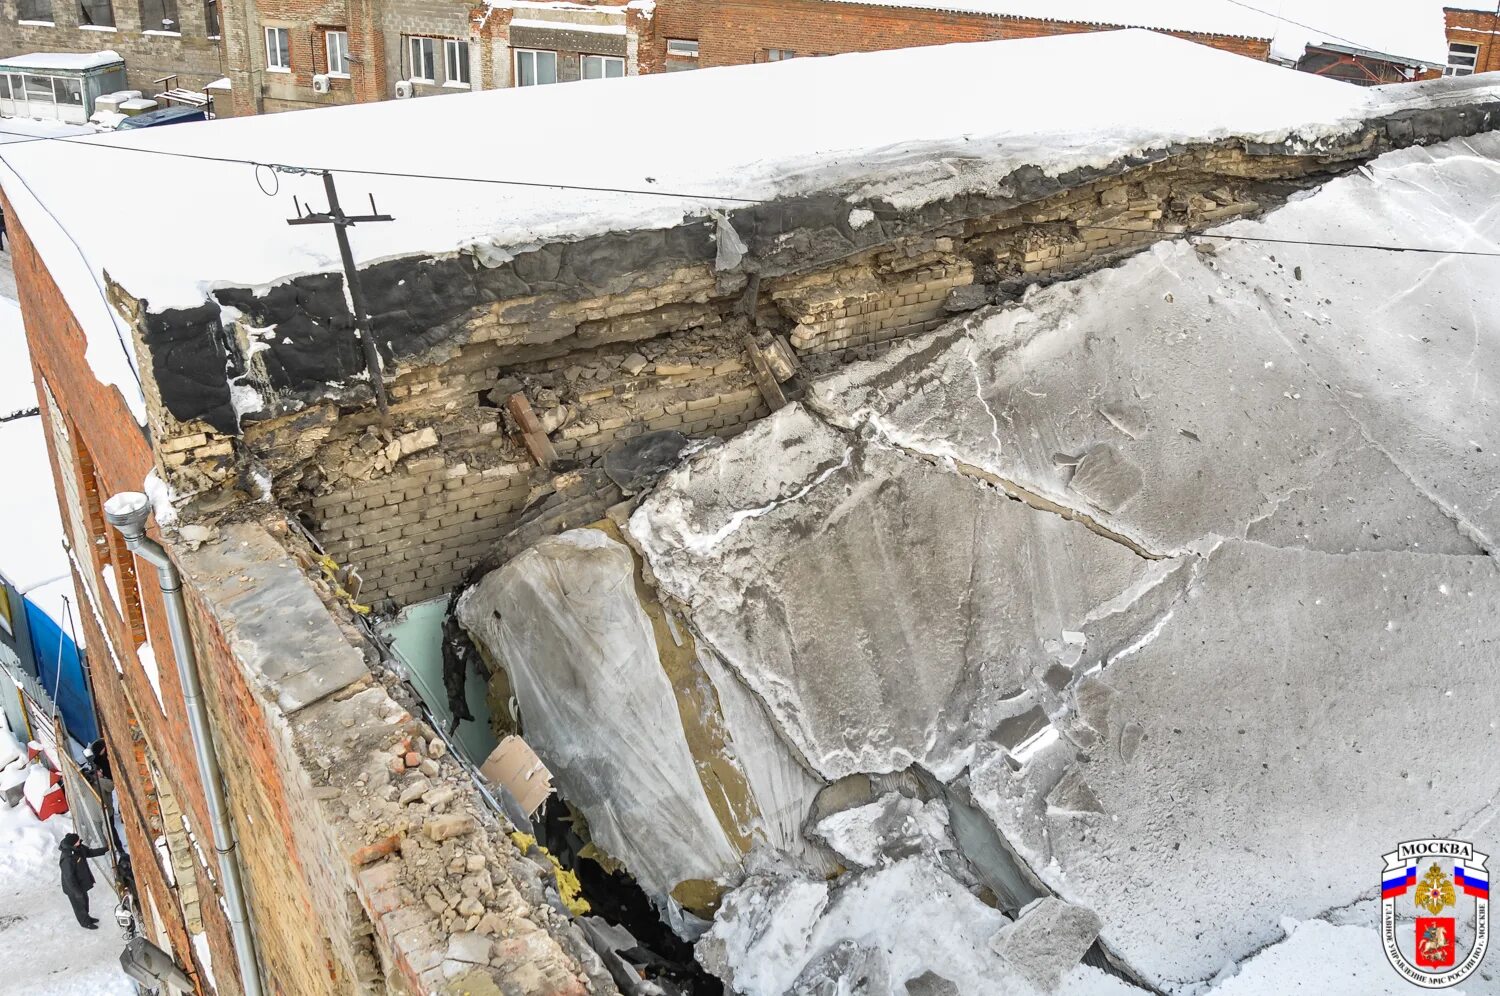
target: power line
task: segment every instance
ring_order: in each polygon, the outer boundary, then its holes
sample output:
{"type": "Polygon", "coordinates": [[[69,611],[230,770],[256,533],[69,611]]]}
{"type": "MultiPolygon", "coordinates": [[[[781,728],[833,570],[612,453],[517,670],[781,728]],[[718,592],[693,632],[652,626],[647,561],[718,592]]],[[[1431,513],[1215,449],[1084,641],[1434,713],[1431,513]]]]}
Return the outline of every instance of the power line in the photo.
{"type": "Polygon", "coordinates": [[[1300,246],[1382,251],[1397,253],[1410,253],[1500,258],[1500,251],[1489,251],[1454,249],[1435,247],[1390,245],[1369,243],[1347,243],[1328,241],[1289,239],[1266,236],[1243,236],[1184,231],[1180,233],[1172,233],[1154,229],[1138,229],[1073,223],[1074,229],[1114,232],[1140,235],[1175,236],[1197,239],[1209,239],[1222,241],[1266,243],[1300,246]]]}
{"type": "Polygon", "coordinates": [[[94,268],[83,248],[52,210],[34,191],[24,177],[4,156],[0,154],[0,163],[19,181],[33,201],[46,212],[56,226],[67,238],[76,250],[104,304],[106,313],[126,360],[126,364],[137,384],[137,388],[144,393],[144,388],[133,357],[115,317],[113,308],[94,268]]]}
{"type": "Polygon", "coordinates": [[[1345,42],[1352,46],[1370,51],[1376,51],[1351,39],[1333,32],[1285,17],[1281,12],[1275,13],[1239,0],[1226,0],[1231,4],[1272,18],[1280,22],[1292,25],[1345,42]]]}
{"type": "Polygon", "coordinates": [[[315,166],[265,162],[233,157],[224,157],[99,142],[73,136],[33,136],[18,132],[0,130],[0,134],[25,138],[25,142],[5,143],[13,145],[42,141],[60,142],[88,147],[217,163],[265,168],[291,173],[329,173],[452,182],[461,182],[546,189],[661,197],[668,198],[751,204],[763,203],[763,199],[746,197],[653,189],[521,180],[506,178],[462,176],[354,168],[315,166]]]}

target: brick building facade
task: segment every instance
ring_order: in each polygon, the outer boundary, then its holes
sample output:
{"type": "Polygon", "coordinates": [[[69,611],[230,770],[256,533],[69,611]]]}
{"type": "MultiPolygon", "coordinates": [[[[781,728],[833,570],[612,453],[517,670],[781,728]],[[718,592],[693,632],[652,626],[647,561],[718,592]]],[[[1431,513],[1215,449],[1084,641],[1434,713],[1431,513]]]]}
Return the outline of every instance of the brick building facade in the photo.
{"type": "Polygon", "coordinates": [[[1500,70],[1500,13],[1495,8],[1475,9],[1449,7],[1444,9],[1449,46],[1448,65],[1444,74],[1461,76],[1500,70]]]}
{"type": "Polygon", "coordinates": [[[125,60],[128,86],[150,97],[168,88],[156,81],[175,76],[177,86],[199,91],[223,75],[221,43],[223,23],[240,0],[99,0],[0,0],[0,55],[9,56],[38,52],[86,53],[104,50],[116,50],[125,60]]]}
{"type": "Polygon", "coordinates": [[[896,3],[847,3],[840,0],[664,0],[658,7],[656,59],[667,62],[669,40],[696,41],[697,60],[704,67],[757,63],[788,58],[964,42],[1033,37],[1113,29],[1124,26],[1144,26],[1263,61],[1269,56],[1270,38],[1173,30],[1170,24],[1138,25],[1123,18],[1120,24],[1100,24],[911,7],[896,3]]]}

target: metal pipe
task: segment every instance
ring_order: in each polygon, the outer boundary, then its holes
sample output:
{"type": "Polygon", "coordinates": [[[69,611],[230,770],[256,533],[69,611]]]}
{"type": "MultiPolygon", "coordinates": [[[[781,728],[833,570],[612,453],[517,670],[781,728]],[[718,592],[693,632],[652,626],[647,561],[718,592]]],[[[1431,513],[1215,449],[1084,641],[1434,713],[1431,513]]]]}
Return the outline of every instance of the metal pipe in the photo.
{"type": "Polygon", "coordinates": [[[145,525],[150,513],[150,500],[140,492],[121,492],[105,503],[105,519],[119,531],[128,549],[156,567],[165,605],[174,657],[183,693],[198,771],[207,799],[224,898],[244,996],[263,996],[264,991],[252,933],[221,772],[214,743],[178,570],[162,547],[145,535],[145,525]]]}

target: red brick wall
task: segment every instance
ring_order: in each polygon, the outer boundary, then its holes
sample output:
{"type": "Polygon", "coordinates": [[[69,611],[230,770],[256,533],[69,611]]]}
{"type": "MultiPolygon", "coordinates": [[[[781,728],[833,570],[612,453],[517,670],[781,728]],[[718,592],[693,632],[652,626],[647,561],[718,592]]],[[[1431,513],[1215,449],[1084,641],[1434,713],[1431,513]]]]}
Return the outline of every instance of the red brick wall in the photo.
{"type": "MultiPolygon", "coordinates": [[[[161,873],[151,841],[160,826],[146,787],[131,778],[132,728],[142,732],[161,779],[189,819],[199,848],[210,863],[215,860],[206,800],[200,784],[156,570],[138,559],[140,603],[160,670],[161,706],[138,660],[131,628],[97,578],[74,580],[79,592],[79,623],[85,640],[102,731],[114,757],[127,838],[141,886],[152,891],[178,959],[191,967],[194,959],[184,918],[161,873]],[[124,672],[117,670],[108,649],[113,647],[124,672]],[[102,630],[90,605],[98,606],[102,630]]],[[[231,798],[232,815],[246,856],[256,931],[271,941],[261,950],[273,993],[308,995],[335,991],[332,966],[289,828],[294,818],[265,715],[212,620],[200,611],[190,611],[205,689],[231,798]]],[[[58,496],[65,465],[54,448],[56,439],[42,385],[47,384],[67,425],[69,448],[90,454],[101,495],[139,489],[154,464],[150,445],[116,387],[99,384],[85,358],[86,340],[57,285],[41,263],[19,219],[2,197],[19,293],[58,496]]],[[[196,866],[201,914],[208,937],[218,996],[239,993],[228,926],[206,872],[196,866]]],[[[96,560],[86,550],[76,558],[80,569],[97,575],[96,560]]],[[[62,507],[64,519],[84,512],[62,507]]],[[[197,610],[188,581],[190,610],[197,610]]]]}
{"type": "Polygon", "coordinates": [[[1500,70],[1500,45],[1495,44],[1500,38],[1500,16],[1494,7],[1487,11],[1445,8],[1446,24],[1448,42],[1475,46],[1479,48],[1475,72],[1486,72],[1500,70]]]}
{"type": "MultiPolygon", "coordinates": [[[[961,42],[1045,36],[1107,29],[1090,25],[808,0],[729,0],[717,3],[700,0],[661,0],[657,7],[659,57],[664,57],[666,38],[696,38],[700,43],[700,61],[703,66],[735,65],[763,61],[766,49],[792,50],[801,55],[846,53],[961,42]]],[[[1171,32],[1177,36],[1264,61],[1269,55],[1269,40],[1171,32]]]]}

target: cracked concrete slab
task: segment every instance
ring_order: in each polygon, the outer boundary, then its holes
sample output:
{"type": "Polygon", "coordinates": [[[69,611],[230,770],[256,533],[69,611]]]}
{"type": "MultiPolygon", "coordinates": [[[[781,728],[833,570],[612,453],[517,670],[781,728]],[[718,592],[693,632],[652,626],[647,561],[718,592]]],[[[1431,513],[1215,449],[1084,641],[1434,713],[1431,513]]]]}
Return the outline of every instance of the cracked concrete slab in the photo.
{"type": "Polygon", "coordinates": [[[997,759],[977,766],[970,779],[974,799],[1052,890],[1100,914],[1106,947],[1151,985],[1184,993],[1281,936],[1283,917],[1310,919],[1375,891],[1380,849],[1417,831],[1438,835],[1457,831],[1500,792],[1491,666],[1500,643],[1500,629],[1483,608],[1500,596],[1500,573],[1490,558],[1382,552],[1338,555],[1228,540],[1207,558],[1201,574],[1155,639],[1078,686],[1074,713],[1044,763],[1019,775],[997,759]],[[1086,787],[1088,807],[1075,803],[1086,787]]]}
{"type": "MultiPolygon", "coordinates": [[[[1021,304],[980,314],[933,339],[910,342],[883,359],[856,365],[814,387],[809,404],[839,426],[867,427],[897,445],[967,463],[1063,505],[1079,507],[1150,550],[1174,554],[1204,535],[1246,536],[1330,551],[1407,549],[1438,553],[1476,553],[1500,527],[1500,466],[1491,455],[1500,444],[1494,419],[1500,399],[1500,343],[1484,333],[1491,260],[1453,255],[1415,264],[1407,255],[1233,242],[1206,255],[1181,242],[1161,245],[1120,267],[1031,293],[1021,304]]],[[[1460,246],[1493,251],[1500,245],[1500,216],[1488,206],[1500,137],[1492,135],[1384,156],[1365,174],[1338,179],[1262,220],[1225,230],[1252,236],[1460,246]],[[1453,238],[1450,214],[1465,218],[1453,238]]]]}
{"type": "Polygon", "coordinates": [[[369,675],[363,656],[345,637],[303,571],[276,540],[254,521],[221,525],[217,540],[190,550],[184,545],[173,548],[182,570],[190,575],[205,607],[215,615],[236,659],[245,665],[261,690],[288,716],[369,675]]]}
{"type": "Polygon", "coordinates": [[[892,772],[919,763],[950,778],[969,762],[979,744],[1005,740],[1011,718],[1033,711],[1047,691],[1041,676],[1063,651],[1063,634],[1083,627],[1086,617],[1146,574],[1152,564],[1075,522],[1033,509],[986,485],[884,446],[840,433],[804,410],[792,407],[676,470],[631,518],[631,535],[645,552],[660,588],[688,606],[696,630],[760,698],[815,771],[830,780],[858,772],[892,772]],[[880,731],[872,737],[871,717],[879,717],[880,731]]]}

